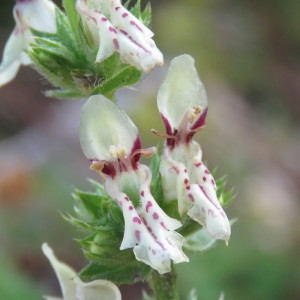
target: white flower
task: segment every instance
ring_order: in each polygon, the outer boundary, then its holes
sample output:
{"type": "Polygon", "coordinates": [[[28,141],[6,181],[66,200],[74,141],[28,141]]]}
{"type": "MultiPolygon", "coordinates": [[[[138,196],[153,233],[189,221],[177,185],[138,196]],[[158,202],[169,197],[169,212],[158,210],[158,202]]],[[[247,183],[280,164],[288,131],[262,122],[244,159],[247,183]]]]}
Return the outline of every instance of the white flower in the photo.
{"type": "Polygon", "coordinates": [[[151,172],[148,167],[139,163],[140,155],[150,155],[154,149],[142,149],[139,135],[136,127],[128,116],[109,100],[103,96],[96,95],[89,98],[82,111],[81,119],[80,140],[84,153],[92,162],[91,168],[107,175],[105,186],[106,190],[111,197],[116,200],[123,212],[125,223],[125,228],[123,240],[120,249],[132,248],[137,259],[149,265],[161,273],[169,272],[171,260],[175,263],[183,262],[188,260],[181,249],[184,237],[173,231],[181,226],[180,222],[167,216],[154,199],[150,190],[151,172]]]}
{"type": "Polygon", "coordinates": [[[12,33],[7,42],[4,49],[2,62],[0,66],[0,87],[11,81],[16,75],[21,65],[28,65],[32,62],[26,52],[27,52],[30,43],[35,42],[31,33],[30,28],[50,33],[56,33],[55,6],[52,1],[46,0],[17,0],[13,10],[13,13],[16,24],[15,28],[12,33]]]}
{"type": "Polygon", "coordinates": [[[119,290],[116,285],[109,281],[105,280],[97,280],[90,282],[86,283],[81,281],[77,276],[74,270],[64,263],[59,261],[55,256],[51,248],[45,243],[42,246],[42,250],[44,254],[50,262],[54,270],[59,281],[62,292],[62,298],[46,297],[44,299],[51,300],[92,300],[96,299],[107,300],[121,300],[121,295],[119,290]]]}
{"type": "Polygon", "coordinates": [[[94,1],[82,0],[77,0],[77,9],[79,13],[83,15],[84,19],[94,38],[100,44],[96,58],[96,62],[100,62],[109,57],[115,52],[119,52],[122,62],[127,64],[132,65],[145,72],[149,72],[157,65],[163,65],[163,55],[156,46],[152,38],[154,34],[138,19],[134,16],[125,8],[124,8],[119,0],[94,1]]]}
{"type": "Polygon", "coordinates": [[[207,111],[207,100],[206,93],[195,68],[193,58],[188,55],[182,55],[172,60],[169,70],[164,81],[159,90],[157,100],[159,110],[166,128],[166,134],[158,134],[166,138],[166,143],[164,148],[160,170],[162,177],[164,191],[166,199],[178,199],[178,210],[181,215],[186,212],[193,219],[203,225],[211,236],[216,239],[223,239],[227,242],[230,236],[230,225],[228,219],[217,198],[216,191],[216,184],[211,174],[202,162],[202,152],[199,144],[192,139],[195,133],[204,127],[207,111]]]}

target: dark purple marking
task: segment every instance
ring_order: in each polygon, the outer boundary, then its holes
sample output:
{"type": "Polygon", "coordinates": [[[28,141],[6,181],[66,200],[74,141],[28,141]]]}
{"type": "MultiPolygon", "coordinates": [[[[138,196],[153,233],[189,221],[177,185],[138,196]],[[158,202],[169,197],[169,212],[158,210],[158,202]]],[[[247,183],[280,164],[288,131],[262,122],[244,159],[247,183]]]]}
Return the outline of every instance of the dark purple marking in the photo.
{"type": "Polygon", "coordinates": [[[152,214],[154,215],[152,215],[155,220],[156,220],[160,217],[159,216],[156,212],[154,213],[152,214]]]}
{"type": "Polygon", "coordinates": [[[151,201],[148,201],[146,205],[146,212],[148,213],[149,208],[153,205],[151,201]]]}
{"type": "Polygon", "coordinates": [[[204,182],[205,180],[206,182],[207,178],[205,176],[202,178],[204,182]]]}
{"type": "Polygon", "coordinates": [[[172,135],[172,128],[167,118],[162,114],[161,115],[161,116],[165,126],[166,132],[168,135],[172,135]]]}
{"type": "Polygon", "coordinates": [[[190,181],[187,179],[188,178],[184,179],[184,184],[186,184],[190,181]]]}
{"type": "Polygon", "coordinates": [[[111,26],[109,26],[109,31],[115,33],[116,35],[117,32],[115,28],[111,26]]]}
{"type": "Polygon", "coordinates": [[[208,108],[206,107],[202,112],[197,120],[193,125],[191,128],[192,131],[197,131],[201,129],[205,124],[206,116],[207,116],[208,108]]]}
{"type": "Polygon", "coordinates": [[[93,17],[89,16],[88,19],[88,20],[92,20],[93,22],[97,24],[97,19],[93,17]]]}
{"type": "Polygon", "coordinates": [[[166,231],[167,229],[165,225],[164,222],[160,222],[160,224],[166,231]]]}
{"type": "Polygon", "coordinates": [[[128,12],[127,14],[126,12],[122,14],[123,19],[124,18],[128,16],[128,12]]]}
{"type": "Polygon", "coordinates": [[[171,166],[173,167],[169,169],[171,170],[174,170],[177,175],[179,174],[179,170],[176,166],[171,166]]]}
{"type": "Polygon", "coordinates": [[[122,29],[118,30],[123,34],[127,36],[128,34],[128,32],[122,29]]]}
{"type": "Polygon", "coordinates": [[[139,31],[143,32],[142,28],[134,21],[132,21],[134,20],[130,21],[130,24],[136,27],[139,31]]]}
{"type": "Polygon", "coordinates": [[[215,207],[218,211],[219,209],[217,206],[207,193],[203,186],[202,185],[198,185],[200,189],[206,197],[214,207],[215,207]]]}
{"type": "Polygon", "coordinates": [[[131,161],[132,167],[136,170],[138,166],[138,162],[140,158],[141,154],[142,153],[138,150],[141,150],[141,142],[140,137],[138,134],[133,144],[130,155],[131,157],[131,161]]]}
{"type": "Polygon", "coordinates": [[[103,22],[107,21],[107,18],[103,17],[102,16],[101,21],[105,21],[103,22]]]}
{"type": "Polygon", "coordinates": [[[133,210],[133,206],[129,206],[129,210],[132,211],[133,210]]]}
{"type": "Polygon", "coordinates": [[[117,39],[113,39],[113,43],[115,48],[117,49],[115,50],[119,50],[120,46],[119,47],[119,43],[117,39]]]}
{"type": "Polygon", "coordinates": [[[114,165],[112,164],[114,163],[106,162],[105,162],[103,167],[102,172],[103,173],[113,178],[116,176],[116,170],[114,165]]]}
{"type": "Polygon", "coordinates": [[[210,174],[211,173],[207,170],[209,169],[205,169],[204,173],[206,174],[210,174]]]}
{"type": "Polygon", "coordinates": [[[194,196],[192,194],[188,194],[189,199],[190,197],[191,202],[195,203],[193,202],[195,202],[194,196]]]}
{"type": "Polygon", "coordinates": [[[143,46],[143,45],[139,43],[135,40],[134,40],[132,36],[128,36],[128,39],[137,46],[141,49],[146,53],[150,54],[151,56],[151,51],[150,51],[143,46]]]}
{"type": "Polygon", "coordinates": [[[137,241],[140,242],[141,238],[140,239],[141,234],[142,233],[138,230],[135,231],[135,236],[137,241]]]}
{"type": "Polygon", "coordinates": [[[141,196],[144,197],[144,191],[141,191],[141,196]]]}
{"type": "Polygon", "coordinates": [[[198,163],[197,164],[196,162],[195,167],[199,167],[203,164],[200,162],[198,163]]]}
{"type": "Polygon", "coordinates": [[[141,218],[135,217],[134,216],[133,221],[134,223],[141,224],[142,223],[140,219],[141,218]]]}

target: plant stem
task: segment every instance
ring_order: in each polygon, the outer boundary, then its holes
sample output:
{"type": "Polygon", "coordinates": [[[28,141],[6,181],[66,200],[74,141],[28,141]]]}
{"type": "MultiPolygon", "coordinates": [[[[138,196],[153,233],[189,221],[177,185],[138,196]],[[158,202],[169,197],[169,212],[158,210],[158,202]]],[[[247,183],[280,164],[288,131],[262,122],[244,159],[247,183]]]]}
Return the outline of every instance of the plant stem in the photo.
{"type": "Polygon", "coordinates": [[[179,296],[177,286],[177,275],[173,267],[172,268],[171,272],[162,275],[155,271],[151,274],[151,278],[148,282],[153,292],[153,299],[158,300],[179,300],[179,296]]]}

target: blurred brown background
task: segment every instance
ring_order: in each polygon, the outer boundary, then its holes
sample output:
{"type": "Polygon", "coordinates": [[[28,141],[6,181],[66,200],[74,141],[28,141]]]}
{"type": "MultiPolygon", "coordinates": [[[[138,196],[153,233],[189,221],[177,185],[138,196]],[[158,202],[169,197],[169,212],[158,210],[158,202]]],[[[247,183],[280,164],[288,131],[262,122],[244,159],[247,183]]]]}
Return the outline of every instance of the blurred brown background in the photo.
{"type": "MultiPolygon", "coordinates": [[[[139,127],[145,147],[158,144],[161,140],[150,132],[150,128],[163,129],[156,107],[156,93],[171,58],[183,53],[190,53],[196,60],[197,68],[206,87],[209,99],[209,112],[206,129],[196,135],[203,149],[204,157],[210,169],[217,167],[218,177],[227,174],[229,187],[235,186],[236,200],[227,210],[229,218],[239,218],[233,227],[229,248],[219,242],[215,248],[192,259],[192,263],[178,265],[180,287],[183,300],[191,288],[196,287],[200,300],[217,299],[222,290],[225,294],[225,299],[271,299],[300,299],[300,293],[300,213],[299,209],[300,167],[298,160],[300,153],[300,133],[299,128],[300,102],[300,28],[299,24],[300,2],[296,0],[279,1],[221,0],[159,0],[151,1],[153,9],[153,27],[156,43],[165,55],[166,67],[157,69],[146,77],[136,90],[123,90],[118,92],[118,99],[139,127]]],[[[44,97],[42,91],[50,86],[35,71],[28,67],[22,68],[15,80],[0,89],[0,298],[11,300],[20,299],[41,299],[41,294],[58,294],[59,289],[51,267],[41,253],[39,245],[46,240],[54,249],[58,257],[78,270],[86,264],[79,248],[73,238],[81,236],[62,219],[60,212],[72,212],[72,201],[71,194],[74,186],[81,189],[91,189],[85,178],[97,178],[90,170],[80,148],[78,138],[79,115],[83,101],[61,101],[44,97]]],[[[1,52],[14,24],[11,12],[15,1],[0,2],[0,46],[1,52]]],[[[124,288],[127,299],[139,299],[140,290],[136,289],[136,296],[129,296],[133,289],[124,288]]]]}

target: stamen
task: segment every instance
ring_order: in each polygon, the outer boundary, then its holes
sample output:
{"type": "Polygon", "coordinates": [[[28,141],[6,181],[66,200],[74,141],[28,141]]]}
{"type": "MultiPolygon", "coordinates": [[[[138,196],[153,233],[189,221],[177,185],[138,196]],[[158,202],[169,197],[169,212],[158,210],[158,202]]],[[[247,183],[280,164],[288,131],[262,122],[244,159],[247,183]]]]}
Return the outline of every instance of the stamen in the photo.
{"type": "Polygon", "coordinates": [[[126,158],[127,156],[127,152],[128,154],[127,148],[124,146],[117,146],[117,147],[113,145],[112,144],[109,148],[109,151],[113,157],[113,158],[118,159],[126,158]]]}
{"type": "Polygon", "coordinates": [[[151,132],[159,136],[160,137],[167,139],[173,139],[176,138],[172,135],[166,134],[167,133],[162,133],[154,129],[151,129],[151,132]]]}

